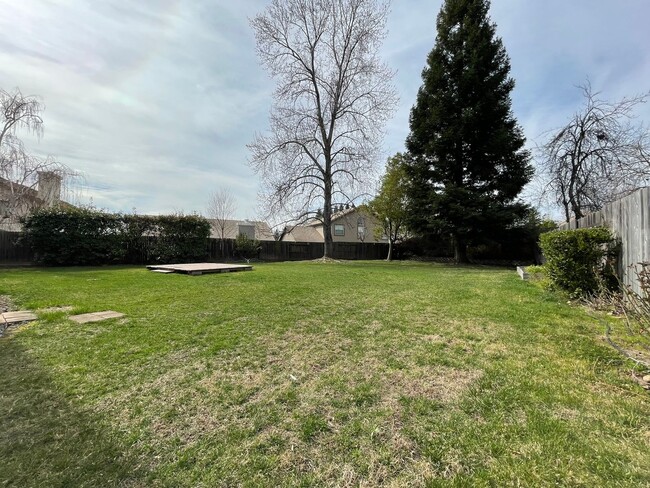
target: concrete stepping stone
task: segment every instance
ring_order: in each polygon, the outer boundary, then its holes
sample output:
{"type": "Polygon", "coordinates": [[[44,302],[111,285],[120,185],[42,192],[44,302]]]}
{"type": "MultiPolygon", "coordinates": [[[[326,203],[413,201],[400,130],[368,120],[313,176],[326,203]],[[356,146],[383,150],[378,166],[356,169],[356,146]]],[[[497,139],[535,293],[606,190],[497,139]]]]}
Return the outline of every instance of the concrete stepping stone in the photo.
{"type": "Polygon", "coordinates": [[[118,312],[112,311],[102,311],[104,312],[99,312],[83,314],[68,317],[73,321],[81,324],[101,321],[114,318],[119,318],[124,317],[124,314],[118,312]]]}
{"type": "Polygon", "coordinates": [[[34,321],[38,319],[37,315],[30,311],[16,311],[14,312],[5,312],[0,315],[1,318],[0,323],[3,323],[7,325],[10,325],[18,323],[34,321]]]}

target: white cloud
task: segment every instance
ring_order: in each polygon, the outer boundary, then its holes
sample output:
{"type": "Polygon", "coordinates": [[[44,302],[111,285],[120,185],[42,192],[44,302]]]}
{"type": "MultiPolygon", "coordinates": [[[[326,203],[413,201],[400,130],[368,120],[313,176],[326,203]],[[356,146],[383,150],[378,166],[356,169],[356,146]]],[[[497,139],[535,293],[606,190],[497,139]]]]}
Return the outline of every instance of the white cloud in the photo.
{"type": "MultiPolygon", "coordinates": [[[[210,193],[216,186],[227,186],[237,195],[240,217],[254,216],[258,179],[246,165],[247,147],[255,132],[265,131],[273,84],[258,65],[248,20],[268,4],[265,0],[215,1],[150,0],[146,2],[65,0],[0,0],[0,85],[7,90],[17,85],[26,93],[41,94],[46,105],[46,135],[40,142],[28,139],[32,150],[52,154],[85,174],[94,201],[99,207],[128,211],[134,207],[143,212],[203,211],[210,193]]],[[[516,0],[494,0],[491,14],[508,49],[517,86],[513,97],[515,112],[531,143],[543,132],[561,124],[580,104],[580,92],[573,87],[590,76],[593,86],[611,99],[650,90],[650,35],[645,24],[650,15],[650,4],[645,0],[617,2],[587,0],[531,2],[516,0]]],[[[400,108],[387,128],[386,155],[401,150],[408,131],[408,115],[421,82],[420,74],[435,38],[435,20],[442,1],[394,0],[389,21],[390,33],[382,50],[389,65],[398,71],[395,82],[401,96],[400,108]]],[[[650,106],[639,114],[649,121],[650,106]]]]}

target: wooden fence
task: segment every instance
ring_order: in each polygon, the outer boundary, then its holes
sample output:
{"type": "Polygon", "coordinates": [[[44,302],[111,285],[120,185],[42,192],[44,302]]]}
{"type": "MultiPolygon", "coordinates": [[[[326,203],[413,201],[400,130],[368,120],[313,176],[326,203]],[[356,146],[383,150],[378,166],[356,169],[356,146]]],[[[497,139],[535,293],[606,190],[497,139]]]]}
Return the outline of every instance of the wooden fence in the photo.
{"type": "Polygon", "coordinates": [[[573,220],[560,226],[562,230],[602,226],[610,228],[620,239],[622,244],[619,267],[619,273],[624,283],[632,287],[638,294],[642,291],[632,267],[642,262],[650,262],[650,188],[644,188],[622,199],[607,205],[602,210],[590,214],[578,220],[573,220]]]}
{"type": "MultiPolygon", "coordinates": [[[[264,261],[289,261],[318,259],[323,256],[324,248],[323,243],[261,241],[257,258],[264,261]]],[[[388,252],[388,245],[383,243],[350,243],[334,242],[333,247],[333,258],[348,260],[368,260],[385,259],[388,252]]],[[[234,246],[235,240],[226,240],[210,239],[209,248],[209,260],[226,260],[239,259],[234,246]]]]}
{"type": "MultiPolygon", "coordinates": [[[[309,243],[261,241],[257,259],[264,261],[290,261],[319,259],[324,253],[324,243],[309,243]]],[[[19,265],[28,265],[34,263],[34,254],[28,246],[20,241],[21,233],[4,231],[0,230],[0,265],[6,266],[19,265]]],[[[385,259],[388,251],[388,245],[383,243],[344,243],[338,242],[333,244],[333,258],[349,260],[368,260],[385,259]]],[[[222,241],[215,239],[209,239],[205,258],[211,261],[232,261],[241,259],[234,248],[235,241],[227,239],[222,241]]],[[[135,264],[147,264],[148,249],[154,238],[150,237],[143,237],[142,241],[127,250],[128,262],[135,264]]]]}
{"type": "Polygon", "coordinates": [[[33,253],[27,244],[20,242],[21,233],[17,232],[12,232],[0,230],[0,265],[27,265],[32,263],[34,259],[33,253]]]}

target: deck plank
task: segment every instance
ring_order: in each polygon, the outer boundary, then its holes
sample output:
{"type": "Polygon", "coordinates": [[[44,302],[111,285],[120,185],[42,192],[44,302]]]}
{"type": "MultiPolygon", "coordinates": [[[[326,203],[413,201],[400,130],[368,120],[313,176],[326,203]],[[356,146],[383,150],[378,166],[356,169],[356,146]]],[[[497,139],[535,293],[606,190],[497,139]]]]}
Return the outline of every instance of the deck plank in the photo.
{"type": "Polygon", "coordinates": [[[146,266],[150,271],[161,272],[169,271],[178,273],[182,273],[192,275],[200,275],[210,273],[218,273],[244,271],[252,271],[253,266],[251,265],[225,264],[221,263],[188,263],[184,264],[152,265],[146,266]]]}
{"type": "Polygon", "coordinates": [[[30,311],[16,311],[14,312],[6,312],[1,314],[2,321],[8,325],[11,325],[17,323],[34,321],[38,319],[37,315],[30,311]]]}

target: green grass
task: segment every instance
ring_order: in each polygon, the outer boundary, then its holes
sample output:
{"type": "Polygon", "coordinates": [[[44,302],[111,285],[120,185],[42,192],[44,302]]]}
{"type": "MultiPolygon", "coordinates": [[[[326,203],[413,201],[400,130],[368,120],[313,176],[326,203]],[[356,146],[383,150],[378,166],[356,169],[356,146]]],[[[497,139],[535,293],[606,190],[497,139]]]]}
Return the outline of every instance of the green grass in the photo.
{"type": "Polygon", "coordinates": [[[23,308],[73,307],[72,312],[39,312],[40,319],[0,339],[0,413],[0,486],[211,486],[650,486],[650,402],[647,393],[629,379],[629,365],[603,343],[601,323],[505,269],[359,262],[355,263],[289,263],[256,265],[254,272],[194,277],[151,273],[139,268],[20,269],[0,272],[0,294],[8,294],[23,308]],[[80,326],[66,319],[69,313],[110,310],[126,313],[126,318],[80,326]]]}

